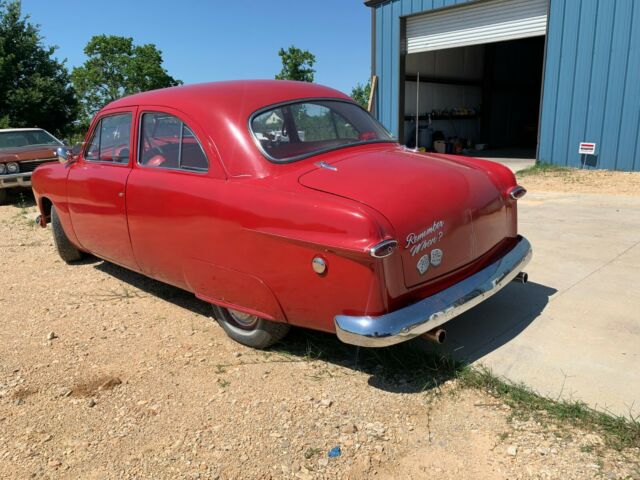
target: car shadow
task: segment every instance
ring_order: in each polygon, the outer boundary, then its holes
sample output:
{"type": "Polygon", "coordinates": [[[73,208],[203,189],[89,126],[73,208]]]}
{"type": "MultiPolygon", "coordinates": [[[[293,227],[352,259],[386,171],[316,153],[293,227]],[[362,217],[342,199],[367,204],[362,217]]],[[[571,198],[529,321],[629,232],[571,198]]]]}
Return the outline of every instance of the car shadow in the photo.
{"type": "Polygon", "coordinates": [[[11,188],[7,190],[6,194],[7,194],[6,198],[3,203],[5,205],[9,205],[13,206],[17,208],[26,208],[35,206],[36,202],[31,188],[11,188]]]}
{"type": "MultiPolygon", "coordinates": [[[[394,393],[416,393],[431,389],[455,377],[465,366],[507,343],[517,336],[535,320],[546,306],[555,289],[531,282],[526,285],[511,283],[501,292],[446,324],[447,342],[441,345],[419,338],[393,346],[381,348],[362,348],[342,343],[335,335],[301,328],[293,328],[285,339],[272,347],[271,351],[306,361],[321,360],[369,375],[368,384],[375,388],[394,393]]],[[[209,304],[196,298],[192,293],[152,279],[114,264],[94,258],[95,268],[145,292],[200,315],[211,317],[212,312],[209,304]]]]}

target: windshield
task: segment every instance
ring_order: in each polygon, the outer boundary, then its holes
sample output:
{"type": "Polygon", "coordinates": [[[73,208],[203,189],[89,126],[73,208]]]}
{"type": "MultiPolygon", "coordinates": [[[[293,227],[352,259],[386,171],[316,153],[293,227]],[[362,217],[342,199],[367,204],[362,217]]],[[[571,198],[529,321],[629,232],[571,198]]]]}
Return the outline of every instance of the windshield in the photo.
{"type": "Polygon", "coordinates": [[[314,100],[278,106],[261,112],[253,117],[251,124],[252,133],[269,159],[279,163],[290,162],[322,152],[350,145],[377,142],[390,142],[394,140],[389,133],[363,109],[349,102],[326,100],[314,100]]]}
{"type": "Polygon", "coordinates": [[[61,145],[61,143],[50,134],[43,130],[28,130],[24,131],[16,131],[0,132],[0,148],[11,148],[42,145],[61,145]]]}

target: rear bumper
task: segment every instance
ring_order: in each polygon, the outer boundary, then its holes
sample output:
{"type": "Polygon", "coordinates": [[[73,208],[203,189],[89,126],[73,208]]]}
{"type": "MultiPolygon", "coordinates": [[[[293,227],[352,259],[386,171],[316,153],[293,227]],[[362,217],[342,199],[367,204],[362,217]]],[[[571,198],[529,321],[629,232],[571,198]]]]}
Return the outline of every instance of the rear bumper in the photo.
{"type": "Polygon", "coordinates": [[[523,237],[519,237],[516,246],[496,262],[456,284],[434,295],[411,305],[378,317],[337,315],[334,320],[338,338],[345,343],[368,347],[384,347],[408,340],[436,328],[495,294],[515,278],[518,273],[525,267],[532,257],[531,244],[523,237]]]}
{"type": "Polygon", "coordinates": [[[25,173],[9,174],[0,175],[0,189],[4,188],[25,187],[31,187],[31,180],[32,172],[23,172],[25,173]]]}

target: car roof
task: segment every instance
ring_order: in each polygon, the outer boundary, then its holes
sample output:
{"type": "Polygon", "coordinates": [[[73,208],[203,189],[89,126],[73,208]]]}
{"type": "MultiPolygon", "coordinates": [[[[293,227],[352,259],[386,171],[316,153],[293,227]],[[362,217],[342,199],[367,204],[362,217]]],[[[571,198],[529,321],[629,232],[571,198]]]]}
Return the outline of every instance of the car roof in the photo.
{"type": "Polygon", "coordinates": [[[249,119],[254,112],[271,105],[292,101],[310,99],[333,99],[354,102],[350,97],[334,89],[313,83],[277,80],[241,80],[187,85],[145,92],[118,99],[105,106],[99,114],[107,113],[111,109],[130,107],[166,107],[183,113],[189,126],[194,123],[207,133],[215,151],[220,158],[228,175],[233,176],[268,176],[273,170],[273,165],[261,155],[249,130],[249,119]]]}
{"type": "Polygon", "coordinates": [[[201,105],[210,101],[216,101],[216,107],[220,109],[221,105],[230,104],[237,108],[253,111],[268,105],[301,98],[339,98],[347,100],[352,100],[348,96],[334,89],[313,83],[281,80],[239,80],[186,85],[150,91],[132,95],[116,100],[107,105],[106,109],[138,105],[163,105],[177,107],[181,104],[190,104],[195,103],[201,105]]]}

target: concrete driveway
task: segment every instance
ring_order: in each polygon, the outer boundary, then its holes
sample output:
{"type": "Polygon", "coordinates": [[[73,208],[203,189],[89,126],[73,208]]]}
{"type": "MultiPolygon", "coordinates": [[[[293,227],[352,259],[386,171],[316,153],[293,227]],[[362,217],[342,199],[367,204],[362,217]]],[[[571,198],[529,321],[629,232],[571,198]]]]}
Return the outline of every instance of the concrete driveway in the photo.
{"type": "Polygon", "coordinates": [[[519,219],[520,230],[533,244],[534,257],[527,269],[530,282],[526,285],[511,284],[502,292],[448,324],[448,350],[459,358],[482,363],[496,373],[516,382],[522,382],[548,397],[581,400],[598,409],[622,415],[640,414],[640,197],[550,193],[530,193],[520,202],[519,219]]]}

